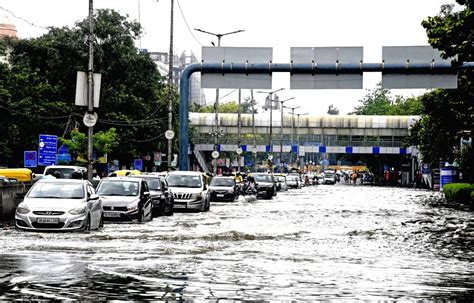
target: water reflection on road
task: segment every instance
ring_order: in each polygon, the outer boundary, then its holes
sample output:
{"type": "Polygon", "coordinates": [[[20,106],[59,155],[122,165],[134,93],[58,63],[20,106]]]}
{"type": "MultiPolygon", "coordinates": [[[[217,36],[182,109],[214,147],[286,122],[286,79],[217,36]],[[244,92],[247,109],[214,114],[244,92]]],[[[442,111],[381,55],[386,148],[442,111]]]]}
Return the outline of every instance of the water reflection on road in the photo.
{"type": "Polygon", "coordinates": [[[472,299],[474,295],[474,251],[474,217],[471,211],[431,205],[437,196],[430,192],[409,189],[335,185],[320,185],[278,194],[274,199],[253,202],[213,203],[209,213],[180,213],[170,217],[162,217],[145,224],[106,224],[104,230],[87,233],[32,233],[9,230],[1,230],[0,281],[0,299],[112,299],[145,300],[150,299],[263,300],[358,299],[472,299]]]}

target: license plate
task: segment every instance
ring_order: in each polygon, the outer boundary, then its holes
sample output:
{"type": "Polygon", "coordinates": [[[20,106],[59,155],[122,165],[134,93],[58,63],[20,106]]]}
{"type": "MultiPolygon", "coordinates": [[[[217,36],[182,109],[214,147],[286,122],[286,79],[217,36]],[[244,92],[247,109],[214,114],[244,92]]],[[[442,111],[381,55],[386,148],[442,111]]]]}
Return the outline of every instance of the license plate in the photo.
{"type": "Polygon", "coordinates": [[[116,212],[104,212],[104,217],[120,217],[120,213],[116,212]]]}
{"type": "Polygon", "coordinates": [[[224,194],[216,194],[217,197],[224,197],[224,194]]]}
{"type": "Polygon", "coordinates": [[[258,194],[266,194],[266,191],[259,191],[258,194]]]}
{"type": "Polygon", "coordinates": [[[37,221],[37,223],[50,224],[60,223],[59,222],[59,218],[38,218],[37,221]]]}
{"type": "Polygon", "coordinates": [[[173,208],[186,208],[186,205],[176,204],[174,204],[173,208]]]}

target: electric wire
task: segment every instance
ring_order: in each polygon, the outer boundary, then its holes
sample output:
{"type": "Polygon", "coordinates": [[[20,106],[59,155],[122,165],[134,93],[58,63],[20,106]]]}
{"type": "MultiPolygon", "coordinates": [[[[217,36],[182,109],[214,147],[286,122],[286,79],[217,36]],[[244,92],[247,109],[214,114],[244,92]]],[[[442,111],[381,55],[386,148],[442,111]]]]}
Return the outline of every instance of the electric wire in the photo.
{"type": "Polygon", "coordinates": [[[43,30],[48,30],[48,27],[38,25],[22,17],[16,15],[16,14],[9,10],[1,6],[0,5],[0,10],[1,10],[8,13],[9,14],[13,17],[26,23],[36,28],[45,29],[43,30]]]}
{"type": "Polygon", "coordinates": [[[181,6],[179,2],[179,0],[176,0],[176,1],[178,5],[179,10],[182,17],[188,30],[196,42],[201,46],[202,46],[202,44],[196,37],[190,27],[182,10],[181,6]]]}

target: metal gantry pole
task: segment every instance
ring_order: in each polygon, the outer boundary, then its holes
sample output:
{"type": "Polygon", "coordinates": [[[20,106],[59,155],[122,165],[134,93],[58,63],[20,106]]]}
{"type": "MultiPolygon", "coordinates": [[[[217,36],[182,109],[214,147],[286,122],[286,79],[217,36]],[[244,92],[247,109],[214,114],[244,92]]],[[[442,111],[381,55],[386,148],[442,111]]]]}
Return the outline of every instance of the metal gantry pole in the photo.
{"type": "MultiPolygon", "coordinates": [[[[170,42],[169,57],[168,88],[168,99],[169,97],[168,104],[168,130],[173,130],[172,121],[172,108],[173,98],[172,94],[173,76],[173,57],[174,59],[173,50],[173,28],[174,4],[174,0],[171,0],[171,5],[170,28],[170,42]]],[[[168,139],[167,162],[168,168],[171,167],[172,155],[172,139],[168,139]]],[[[185,159],[180,158],[180,162],[185,159]]],[[[187,157],[187,152],[185,156],[187,157]]],[[[186,162],[187,164],[187,158],[186,162]]]]}
{"type": "Polygon", "coordinates": [[[181,74],[180,89],[180,121],[179,146],[180,170],[187,170],[188,162],[187,155],[189,142],[188,129],[189,123],[188,119],[189,115],[189,88],[191,75],[195,72],[200,72],[216,74],[271,74],[275,72],[289,72],[293,74],[359,74],[365,72],[382,72],[385,74],[405,74],[409,73],[426,74],[455,74],[461,70],[474,70],[474,62],[461,62],[455,65],[450,63],[441,62],[419,63],[410,63],[409,66],[406,62],[400,63],[347,63],[330,64],[323,63],[315,65],[314,63],[255,63],[251,64],[243,63],[223,63],[194,63],[187,66],[181,74]]]}
{"type": "MultiPolygon", "coordinates": [[[[89,51],[88,76],[88,112],[93,114],[94,110],[94,90],[93,67],[93,57],[94,51],[93,46],[94,34],[93,11],[93,0],[89,0],[89,14],[88,18],[89,26],[89,33],[88,37],[89,51]]],[[[93,160],[93,125],[88,128],[88,140],[87,157],[88,161],[87,166],[87,179],[92,182],[93,160]]]]}

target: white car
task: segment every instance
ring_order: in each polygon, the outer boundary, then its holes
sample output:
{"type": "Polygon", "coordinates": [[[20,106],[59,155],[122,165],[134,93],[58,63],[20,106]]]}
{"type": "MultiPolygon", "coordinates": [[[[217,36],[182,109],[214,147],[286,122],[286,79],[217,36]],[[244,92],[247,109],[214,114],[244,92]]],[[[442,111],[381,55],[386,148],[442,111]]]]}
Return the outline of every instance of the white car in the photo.
{"type": "Polygon", "coordinates": [[[25,196],[24,201],[20,203],[16,210],[15,217],[17,228],[27,230],[58,230],[62,231],[71,230],[83,230],[98,229],[103,226],[103,218],[102,203],[90,182],[86,180],[58,179],[41,179],[35,183],[25,196]]]}
{"type": "Polygon", "coordinates": [[[174,210],[189,210],[205,212],[210,210],[210,193],[204,177],[201,172],[191,171],[173,171],[168,174],[166,179],[174,197],[174,210]]]}

